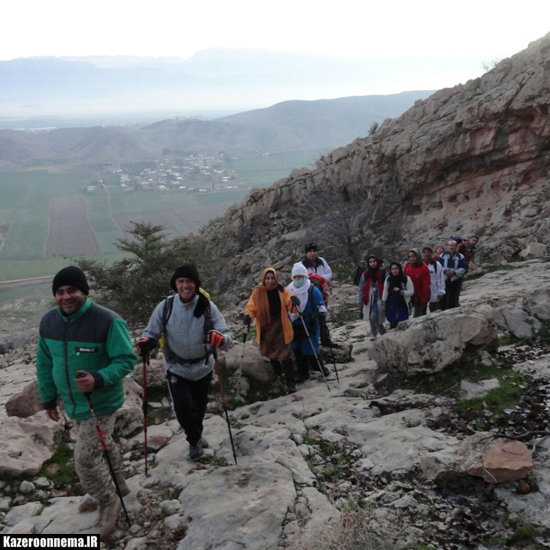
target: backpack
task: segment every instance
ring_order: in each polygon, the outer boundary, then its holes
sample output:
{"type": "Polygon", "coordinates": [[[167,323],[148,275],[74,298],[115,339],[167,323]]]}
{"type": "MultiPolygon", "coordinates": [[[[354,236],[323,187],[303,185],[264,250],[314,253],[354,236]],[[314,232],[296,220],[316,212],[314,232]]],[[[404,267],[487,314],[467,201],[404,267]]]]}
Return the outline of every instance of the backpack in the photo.
{"type": "Polygon", "coordinates": [[[456,237],[453,237],[452,239],[460,245],[460,244],[464,244],[467,239],[462,237],[458,237],[460,236],[456,237]]]}
{"type": "Polygon", "coordinates": [[[310,301],[314,286],[318,288],[322,294],[325,304],[328,308],[328,297],[329,299],[328,285],[324,277],[318,274],[310,273],[309,277],[311,284],[308,297],[310,301]]]}

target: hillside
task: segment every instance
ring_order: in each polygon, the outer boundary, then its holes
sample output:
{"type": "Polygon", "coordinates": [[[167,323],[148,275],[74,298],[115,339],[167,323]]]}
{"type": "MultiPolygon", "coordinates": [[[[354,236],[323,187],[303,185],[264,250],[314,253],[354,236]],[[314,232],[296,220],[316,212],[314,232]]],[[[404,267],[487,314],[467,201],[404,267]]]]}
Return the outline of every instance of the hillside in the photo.
{"type": "Polygon", "coordinates": [[[9,130],[0,130],[0,166],[20,165],[40,161],[91,163],[110,161],[139,161],[157,159],[165,148],[180,153],[190,152],[225,151],[235,152],[260,150],[269,152],[305,150],[327,150],[366,133],[371,124],[400,114],[416,100],[426,96],[430,92],[419,91],[383,96],[368,96],[315,101],[294,101],[211,121],[194,119],[161,121],[140,129],[125,127],[64,128],[41,133],[31,133],[9,130]]]}
{"type": "Polygon", "coordinates": [[[176,150],[188,150],[192,148],[213,148],[231,150],[261,150],[271,152],[286,150],[321,150],[338,146],[367,133],[370,126],[375,122],[381,123],[385,118],[392,118],[402,113],[417,100],[427,97],[432,92],[422,91],[412,91],[384,96],[367,96],[311,101],[287,101],[268,108],[248,111],[210,121],[191,120],[177,121],[172,120],[160,122],[147,127],[148,138],[156,144],[176,150]]]}
{"type": "MultiPolygon", "coordinates": [[[[503,60],[488,73],[463,85],[441,90],[416,104],[398,118],[385,121],[375,134],[333,151],[318,161],[316,169],[295,171],[266,190],[253,190],[240,206],[230,210],[224,218],[209,225],[204,234],[226,257],[227,280],[240,280],[249,273],[254,279],[265,265],[280,263],[280,267],[287,265],[301,253],[304,242],[312,238],[325,245],[331,241],[331,235],[323,231],[327,217],[336,211],[347,213],[353,207],[357,211],[356,225],[349,238],[362,240],[357,245],[363,252],[374,252],[387,259],[401,256],[412,245],[437,244],[457,235],[477,233],[482,237],[481,254],[500,259],[511,257],[533,241],[548,243],[550,235],[550,179],[547,169],[550,158],[550,80],[547,67],[550,62],[550,33],[514,56],[503,60]],[[325,197],[325,208],[315,208],[315,197],[325,197]]],[[[335,259],[346,260],[341,250],[331,249],[325,254],[335,259]]]]}

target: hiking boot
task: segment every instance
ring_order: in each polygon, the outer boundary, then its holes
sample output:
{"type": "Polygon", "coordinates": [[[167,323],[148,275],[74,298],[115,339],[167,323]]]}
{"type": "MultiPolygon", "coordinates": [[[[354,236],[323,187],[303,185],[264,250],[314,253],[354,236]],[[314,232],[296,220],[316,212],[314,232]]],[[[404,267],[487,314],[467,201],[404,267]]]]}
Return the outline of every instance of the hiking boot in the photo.
{"type": "Polygon", "coordinates": [[[325,378],[328,378],[330,376],[331,372],[324,366],[323,365],[322,370],[323,374],[325,378]]]}
{"type": "Polygon", "coordinates": [[[92,534],[99,535],[102,542],[107,540],[114,530],[122,507],[121,502],[117,495],[113,495],[106,505],[99,505],[99,519],[95,526],[81,533],[82,534],[92,534]]]}
{"type": "Polygon", "coordinates": [[[377,335],[371,335],[370,340],[371,341],[375,341],[377,337],[375,336],[377,335]]]}
{"type": "Polygon", "coordinates": [[[202,457],[204,454],[203,446],[201,445],[202,437],[196,445],[191,445],[190,443],[189,452],[189,458],[193,461],[194,461],[202,457]]]}
{"type": "Polygon", "coordinates": [[[208,444],[207,440],[202,437],[201,438],[197,444],[198,447],[199,445],[202,449],[209,448],[209,444],[208,444]]]}
{"type": "MultiPolygon", "coordinates": [[[[78,508],[78,513],[84,513],[89,511],[93,511],[97,510],[98,506],[97,500],[93,497],[91,495],[87,494],[84,499],[80,504],[78,508]]],[[[121,478],[117,478],[118,483],[119,487],[122,497],[129,495],[131,491],[126,483],[125,479],[121,478]]]]}
{"type": "Polygon", "coordinates": [[[298,383],[302,383],[309,379],[310,379],[309,373],[305,374],[298,374],[295,379],[295,382],[298,383]]]}

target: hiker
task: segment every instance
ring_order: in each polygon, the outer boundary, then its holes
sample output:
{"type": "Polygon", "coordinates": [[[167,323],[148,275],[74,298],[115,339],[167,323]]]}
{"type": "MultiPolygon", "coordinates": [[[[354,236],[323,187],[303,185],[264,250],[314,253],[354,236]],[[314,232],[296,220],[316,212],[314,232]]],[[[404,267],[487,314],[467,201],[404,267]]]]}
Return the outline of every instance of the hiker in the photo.
{"type": "Polygon", "coordinates": [[[367,262],[363,260],[361,260],[358,265],[355,269],[352,276],[353,285],[358,287],[362,276],[364,272],[367,267],[367,262]]]}
{"type": "Polygon", "coordinates": [[[325,317],[327,313],[321,291],[310,282],[307,270],[302,263],[296,263],[292,270],[292,282],[286,287],[292,295],[298,298],[300,304],[294,307],[294,312],[300,311],[301,317],[292,321],[294,336],[291,347],[296,360],[298,374],[296,378],[297,384],[309,379],[309,370],[319,371],[323,370],[324,377],[328,377],[330,372],[323,364],[320,355],[319,341],[320,337],[320,328],[319,319],[325,317]],[[306,325],[309,337],[304,329],[303,322],[306,325]]]}
{"type": "Polygon", "coordinates": [[[325,259],[318,256],[318,248],[316,243],[312,242],[305,246],[306,257],[302,259],[302,263],[306,268],[308,273],[314,273],[322,276],[327,283],[332,279],[332,271],[325,259]]]}
{"type": "Polygon", "coordinates": [[[467,271],[468,267],[463,255],[457,251],[457,243],[454,239],[448,242],[448,251],[444,252],[439,258],[439,262],[443,267],[445,278],[445,295],[441,302],[441,309],[445,310],[459,307],[459,299],[464,275],[467,271]]]}
{"type": "Polygon", "coordinates": [[[409,320],[410,298],[414,293],[414,287],[411,278],[404,275],[402,265],[397,262],[392,262],[390,266],[390,272],[384,283],[384,288],[382,296],[382,306],[391,329],[395,329],[399,322],[409,320]]]}
{"type": "Polygon", "coordinates": [[[357,304],[362,305],[363,315],[363,319],[370,321],[371,334],[370,341],[376,340],[377,334],[383,335],[386,331],[383,325],[384,319],[384,315],[381,305],[381,299],[383,291],[383,287],[386,276],[386,271],[379,265],[379,261],[376,256],[372,255],[368,257],[368,267],[364,272],[360,280],[357,293],[357,304]]]}
{"type": "Polygon", "coordinates": [[[433,259],[437,261],[438,261],[439,257],[445,252],[445,247],[442,245],[438,245],[435,249],[435,254],[433,255],[433,259]]]}
{"type": "Polygon", "coordinates": [[[88,298],[89,287],[86,275],[79,267],[69,266],[58,272],[53,279],[52,290],[58,307],[48,312],[41,320],[38,339],[36,367],[40,397],[47,415],[53,421],[59,421],[58,396],[62,401],[67,415],[75,424],[77,436],[74,452],[75,468],[83,488],[93,498],[78,507],[81,512],[99,507],[99,520],[88,534],[99,534],[102,539],[108,537],[114,529],[121,509],[121,502],[115,492],[110,470],[103,456],[103,450],[85,393],[91,392],[91,398],[105,441],[113,468],[122,496],[128,495],[130,491],[124,479],[120,454],[112,437],[115,421],[115,413],[124,403],[123,378],[133,370],[136,360],[127,324],[115,313],[94,303],[88,298]],[[86,375],[77,380],[77,374],[86,375]]]}
{"type": "MultiPolygon", "coordinates": [[[[272,365],[275,378],[282,377],[283,373],[287,384],[288,393],[296,393],[296,387],[294,369],[290,347],[293,337],[293,330],[289,314],[294,307],[291,292],[278,283],[278,276],[276,270],[272,268],[267,268],[262,273],[259,284],[254,289],[247,305],[243,323],[248,329],[253,319],[256,319],[256,333],[261,355],[270,359],[272,365]]],[[[297,318],[299,314],[293,313],[293,318],[297,318]]]]}
{"type": "Polygon", "coordinates": [[[479,236],[473,235],[472,237],[459,243],[457,247],[458,252],[462,254],[470,270],[473,267],[471,263],[476,251],[476,247],[479,242],[479,236]]]}
{"type": "Polygon", "coordinates": [[[445,294],[445,276],[441,264],[437,261],[433,259],[433,252],[430,246],[423,247],[422,254],[423,260],[427,267],[430,273],[430,291],[429,308],[430,312],[441,310],[441,305],[440,303],[445,294]]]}
{"type": "Polygon", "coordinates": [[[186,264],[176,268],[169,285],[177,294],[164,300],[157,305],[136,347],[141,357],[155,348],[161,335],[164,334],[164,367],[175,413],[189,443],[189,459],[196,460],[205,454],[203,448],[208,448],[208,443],[202,436],[204,418],[208,401],[208,391],[213,377],[212,370],[215,363],[212,348],[227,350],[232,342],[232,335],[228,328],[224,319],[216,305],[200,292],[201,283],[197,268],[191,264],[186,264]]]}
{"type": "Polygon", "coordinates": [[[409,249],[408,256],[408,261],[403,270],[404,275],[410,277],[413,283],[415,291],[411,299],[411,303],[413,308],[414,318],[425,315],[427,311],[427,305],[430,298],[430,273],[426,265],[423,263],[421,254],[418,248],[409,249]]]}

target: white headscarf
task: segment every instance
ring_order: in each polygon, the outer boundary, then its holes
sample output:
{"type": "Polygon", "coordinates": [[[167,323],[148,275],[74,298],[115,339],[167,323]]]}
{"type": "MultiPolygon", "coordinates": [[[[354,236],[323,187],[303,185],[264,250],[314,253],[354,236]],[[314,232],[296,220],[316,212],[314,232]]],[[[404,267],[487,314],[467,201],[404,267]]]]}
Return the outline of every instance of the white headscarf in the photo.
{"type": "Polygon", "coordinates": [[[304,276],[305,280],[303,287],[297,288],[292,281],[287,287],[291,294],[298,297],[300,301],[299,309],[302,314],[308,302],[308,291],[311,285],[308,274],[307,270],[301,262],[294,264],[292,271],[292,276],[299,275],[304,276]]]}

